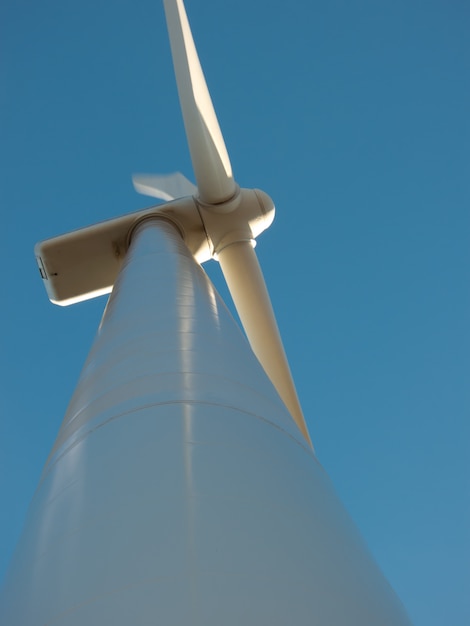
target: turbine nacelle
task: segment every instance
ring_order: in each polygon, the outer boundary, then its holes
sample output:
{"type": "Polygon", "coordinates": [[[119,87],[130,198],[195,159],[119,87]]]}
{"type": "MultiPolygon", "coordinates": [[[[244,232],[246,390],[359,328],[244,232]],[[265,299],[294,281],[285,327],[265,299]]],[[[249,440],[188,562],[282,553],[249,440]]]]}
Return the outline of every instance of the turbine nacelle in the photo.
{"type": "Polygon", "coordinates": [[[66,306],[111,292],[113,286],[129,245],[133,230],[142,220],[160,218],[170,221],[178,228],[186,244],[198,262],[203,263],[213,258],[226,246],[239,241],[253,240],[272,224],[274,217],[274,205],[269,196],[260,190],[238,189],[235,197],[227,202],[222,212],[217,212],[194,197],[181,198],[156,206],[109,220],[40,242],[34,248],[40,272],[50,299],[55,304],[66,306]]]}

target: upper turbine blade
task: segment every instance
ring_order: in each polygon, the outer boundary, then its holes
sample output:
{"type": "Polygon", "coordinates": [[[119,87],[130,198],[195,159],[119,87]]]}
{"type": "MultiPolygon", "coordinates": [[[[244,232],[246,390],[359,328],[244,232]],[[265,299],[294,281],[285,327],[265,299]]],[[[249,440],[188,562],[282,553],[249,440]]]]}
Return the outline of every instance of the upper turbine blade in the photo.
{"type": "Polygon", "coordinates": [[[296,391],[264,279],[251,241],[241,241],[223,248],[217,255],[234,303],[251,346],[254,352],[306,440],[312,448],[311,441],[296,391]]]}
{"type": "Polygon", "coordinates": [[[197,191],[197,187],[182,174],[178,172],[165,175],[145,174],[133,174],[132,179],[135,190],[139,193],[167,201],[183,197],[196,195],[197,191]]]}
{"type": "Polygon", "coordinates": [[[232,197],[235,193],[237,188],[232,175],[231,165],[199,60],[182,0],[164,0],[164,4],[180,103],[195,176],[201,201],[210,204],[218,204],[232,197]]]}

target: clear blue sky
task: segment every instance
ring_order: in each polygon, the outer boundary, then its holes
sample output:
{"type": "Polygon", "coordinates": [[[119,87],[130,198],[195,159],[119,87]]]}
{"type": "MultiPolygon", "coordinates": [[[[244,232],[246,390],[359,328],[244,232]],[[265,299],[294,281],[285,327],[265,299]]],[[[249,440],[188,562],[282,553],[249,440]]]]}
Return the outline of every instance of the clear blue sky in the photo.
{"type": "MultiPolygon", "coordinates": [[[[276,221],[257,246],[309,427],[320,458],[379,563],[406,606],[415,626],[470,624],[469,323],[469,217],[470,5],[464,0],[340,0],[275,3],[271,0],[187,0],[188,13],[238,183],[267,190],[277,205],[276,221]]],[[[143,171],[192,173],[178,105],[162,5],[159,0],[43,0],[4,0],[0,8],[1,117],[0,156],[2,239],[0,482],[0,575],[5,571],[31,498],[103,311],[105,298],[63,309],[49,304],[32,255],[35,241],[153,204],[132,190],[130,173],[143,171]]],[[[223,296],[227,294],[215,263],[208,270],[223,296]]]]}

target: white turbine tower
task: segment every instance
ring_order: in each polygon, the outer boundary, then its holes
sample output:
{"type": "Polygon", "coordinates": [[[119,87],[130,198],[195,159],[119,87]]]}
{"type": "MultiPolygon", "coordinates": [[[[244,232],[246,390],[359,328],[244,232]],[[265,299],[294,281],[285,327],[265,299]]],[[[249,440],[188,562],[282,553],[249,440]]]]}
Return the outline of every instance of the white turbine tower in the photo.
{"type": "Polygon", "coordinates": [[[233,178],[230,163],[195,48],[182,0],[164,0],[180,101],[198,189],[179,176],[166,178],[135,177],[136,188],[167,200],[189,190],[189,196],[43,242],[37,246],[38,264],[51,300],[65,305],[112,290],[99,331],[45,467],[7,577],[1,602],[0,623],[6,626],[150,625],[266,625],[377,626],[410,624],[402,606],[376,566],[340,503],[312,448],[265,285],[253,247],[255,237],[271,224],[275,209],[264,192],[239,188],[233,178]],[[218,259],[247,336],[248,344],[199,264],[211,258],[218,259]]]}

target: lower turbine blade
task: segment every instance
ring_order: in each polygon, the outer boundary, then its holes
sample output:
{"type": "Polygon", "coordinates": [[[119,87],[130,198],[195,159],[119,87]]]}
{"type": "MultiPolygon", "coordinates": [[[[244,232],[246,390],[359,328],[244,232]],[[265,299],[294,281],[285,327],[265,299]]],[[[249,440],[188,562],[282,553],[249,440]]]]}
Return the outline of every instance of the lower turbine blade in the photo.
{"type": "Polygon", "coordinates": [[[262,272],[251,241],[241,241],[223,248],[217,255],[230,292],[251,347],[309,445],[312,445],[290,370],[262,272]]]}

